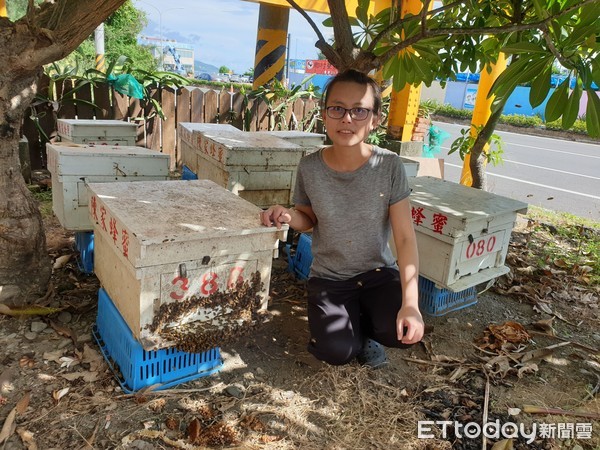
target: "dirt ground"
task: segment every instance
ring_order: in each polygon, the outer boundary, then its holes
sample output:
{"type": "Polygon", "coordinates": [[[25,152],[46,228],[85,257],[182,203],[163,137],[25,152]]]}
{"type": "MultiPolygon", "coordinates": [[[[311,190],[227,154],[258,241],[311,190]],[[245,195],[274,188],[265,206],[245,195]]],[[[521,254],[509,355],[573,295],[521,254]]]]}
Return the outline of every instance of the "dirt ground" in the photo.
{"type": "Polygon", "coordinates": [[[221,348],[224,364],[218,373],[181,384],[167,390],[125,394],[104,360],[91,334],[97,311],[98,279],[79,272],[72,233],[64,231],[52,216],[46,218],[48,250],[56,264],[50,292],[36,304],[62,309],[52,314],[22,316],[0,315],[0,449],[164,449],[168,448],[325,449],[600,449],[600,312],[598,308],[599,287],[586,284],[585,271],[553,265],[541,271],[532,265],[545,238],[524,219],[515,230],[508,259],[512,272],[498,281],[495,287],[479,294],[477,304],[439,317],[426,316],[427,334],[423,342],[407,350],[388,349],[390,365],[376,371],[353,364],[335,368],[318,362],[304,349],[308,338],[304,299],[304,284],[287,273],[284,259],[273,260],[269,321],[235,344],[221,348]],[[480,437],[472,424],[465,432],[458,424],[486,422],[538,428],[531,440],[507,426],[506,433],[480,437]],[[562,415],[542,408],[563,408],[562,415]]]}

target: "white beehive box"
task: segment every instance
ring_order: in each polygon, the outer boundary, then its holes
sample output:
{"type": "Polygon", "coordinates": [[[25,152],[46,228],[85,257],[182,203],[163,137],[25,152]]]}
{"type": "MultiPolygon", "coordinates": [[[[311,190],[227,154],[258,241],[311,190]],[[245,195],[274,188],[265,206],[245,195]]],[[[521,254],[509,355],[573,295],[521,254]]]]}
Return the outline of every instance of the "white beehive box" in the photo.
{"type": "Polygon", "coordinates": [[[118,120],[90,120],[68,119],[57,119],[57,128],[58,134],[63,142],[71,142],[79,144],[94,145],[116,145],[135,146],[137,137],[137,124],[118,120]]]}
{"type": "Polygon", "coordinates": [[[181,159],[182,164],[189,168],[193,172],[197,174],[197,151],[196,149],[198,145],[195,141],[198,139],[200,134],[206,134],[209,136],[215,136],[222,130],[226,130],[230,132],[240,131],[231,125],[227,124],[200,123],[184,122],[179,122],[177,130],[177,138],[178,142],[177,146],[181,159]]]}
{"type": "Polygon", "coordinates": [[[442,287],[457,292],[490,280],[508,272],[509,268],[504,265],[511,234],[518,213],[526,213],[528,204],[491,193],[432,177],[418,177],[408,180],[412,190],[411,197],[412,217],[417,237],[420,263],[420,274],[442,287]]]}
{"type": "Polygon", "coordinates": [[[313,148],[315,150],[324,145],[326,135],[324,134],[292,130],[281,130],[279,131],[258,131],[257,134],[264,134],[269,135],[286,140],[295,144],[305,147],[313,148]]]}
{"type": "MultiPolygon", "coordinates": [[[[94,269],[100,281],[135,336],[146,349],[168,346],[157,333],[150,332],[149,327],[162,304],[182,302],[194,296],[205,297],[217,291],[224,291],[240,278],[247,280],[258,270],[263,286],[260,295],[263,308],[266,308],[273,255],[280,239],[286,239],[287,226],[281,230],[260,225],[259,208],[208,180],[187,181],[157,181],[134,183],[92,183],[88,185],[90,200],[90,216],[94,222],[95,247],[94,252],[94,269]]],[[[203,311],[189,316],[182,323],[214,320],[214,311],[203,311]]]]}
{"type": "Polygon", "coordinates": [[[88,214],[88,195],[85,186],[88,182],[137,181],[150,180],[166,180],[169,176],[169,156],[155,151],[140,147],[120,146],[89,146],[65,143],[48,144],[46,148],[48,169],[52,177],[52,188],[53,210],[59,221],[64,228],[74,231],[88,231],[94,229],[88,214]]]}
{"type": "Polygon", "coordinates": [[[196,167],[198,178],[211,180],[252,203],[263,208],[274,204],[291,205],[298,164],[302,156],[313,150],[273,136],[250,132],[245,132],[235,129],[235,131],[223,130],[218,133],[201,133],[194,131],[197,159],[196,167]]]}

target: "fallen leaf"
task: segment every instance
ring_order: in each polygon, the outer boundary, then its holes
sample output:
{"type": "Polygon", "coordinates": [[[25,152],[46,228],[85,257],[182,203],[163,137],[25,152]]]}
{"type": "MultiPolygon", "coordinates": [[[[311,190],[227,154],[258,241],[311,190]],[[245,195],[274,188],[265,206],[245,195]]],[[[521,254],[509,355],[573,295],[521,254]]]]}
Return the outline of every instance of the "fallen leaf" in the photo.
{"type": "Polygon", "coordinates": [[[553,327],[554,316],[553,318],[540,320],[532,324],[534,327],[546,332],[551,335],[553,336],[555,335],[555,331],[553,327]]]}
{"type": "Polygon", "coordinates": [[[537,364],[533,363],[527,363],[520,368],[518,369],[517,374],[518,378],[522,378],[524,374],[531,373],[535,373],[539,370],[537,364]]]}
{"type": "Polygon", "coordinates": [[[69,387],[67,387],[57,391],[53,391],[52,395],[56,403],[58,403],[62,397],[68,393],[69,389],[69,387]]]}
{"type": "Polygon", "coordinates": [[[23,414],[27,409],[29,405],[30,401],[30,392],[26,392],[23,396],[17,403],[15,407],[17,414],[23,414]]]}
{"type": "Polygon", "coordinates": [[[512,439],[504,439],[502,440],[497,442],[492,446],[491,450],[513,450],[513,443],[512,439]]]}
{"type": "Polygon", "coordinates": [[[547,304],[540,302],[539,302],[535,304],[534,309],[537,312],[543,312],[550,315],[553,315],[553,313],[551,309],[547,304]]]}
{"type": "Polygon", "coordinates": [[[105,360],[103,356],[97,351],[86,344],[84,344],[82,358],[81,362],[90,364],[90,371],[97,371],[103,368],[105,364],[105,360]]]}
{"type": "Polygon", "coordinates": [[[16,408],[13,408],[8,415],[0,431],[0,445],[11,436],[14,431],[14,423],[16,415],[16,408]]]}
{"type": "Polygon", "coordinates": [[[194,418],[195,419],[192,419],[188,426],[187,432],[189,441],[191,443],[195,443],[199,438],[201,430],[201,425],[198,419],[194,418]]]}
{"type": "Polygon", "coordinates": [[[53,269],[59,269],[65,266],[70,259],[72,255],[70,253],[69,255],[65,255],[58,257],[55,261],[53,265],[53,269]]]}
{"type": "Polygon", "coordinates": [[[30,306],[19,308],[12,308],[7,305],[0,303],[0,314],[12,316],[41,316],[53,314],[62,311],[63,308],[54,308],[39,306],[30,306]]]}
{"type": "Polygon", "coordinates": [[[77,348],[78,346],[78,341],[77,336],[73,331],[73,330],[68,327],[60,325],[55,322],[51,320],[52,321],[49,321],[50,326],[59,334],[72,340],[75,347],[77,348]]]}
{"type": "Polygon", "coordinates": [[[97,372],[82,371],[80,372],[64,373],[59,375],[63,378],[70,381],[73,381],[80,378],[87,382],[94,382],[101,378],[97,372]]]}
{"type": "Polygon", "coordinates": [[[61,363],[60,367],[62,368],[64,367],[68,368],[73,364],[74,365],[78,364],[79,362],[75,359],[71,357],[63,356],[60,359],[59,357],[59,362],[61,363]],[[77,363],[75,364],[72,363],[77,363]]]}
{"type": "Polygon", "coordinates": [[[34,433],[31,432],[22,428],[17,428],[16,432],[19,436],[24,444],[27,448],[27,450],[38,450],[37,444],[36,443],[34,439],[34,433]]]}
{"type": "Polygon", "coordinates": [[[553,262],[555,266],[565,269],[570,267],[570,266],[565,260],[561,258],[558,258],[553,261],[553,262]]]}
{"type": "Polygon", "coordinates": [[[47,352],[43,353],[42,358],[46,361],[52,361],[57,363],[61,363],[60,359],[63,355],[64,354],[64,350],[63,349],[59,349],[51,352],[47,352]]]}

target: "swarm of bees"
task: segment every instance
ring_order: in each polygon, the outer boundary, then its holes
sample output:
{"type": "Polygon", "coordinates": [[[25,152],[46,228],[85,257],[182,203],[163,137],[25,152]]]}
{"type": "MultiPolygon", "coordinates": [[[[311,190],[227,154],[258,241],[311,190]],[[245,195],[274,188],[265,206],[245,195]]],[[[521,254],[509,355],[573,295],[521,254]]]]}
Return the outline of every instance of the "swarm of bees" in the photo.
{"type": "Polygon", "coordinates": [[[263,288],[260,272],[256,271],[249,280],[238,283],[235,288],[224,291],[218,291],[205,297],[198,297],[194,296],[186,300],[168,303],[161,305],[158,312],[154,316],[153,321],[148,327],[152,333],[157,333],[161,338],[173,343],[176,349],[190,353],[200,353],[234,342],[256,328],[268,314],[260,311],[261,303],[260,293],[263,288]],[[197,321],[189,323],[181,324],[183,318],[195,313],[200,310],[211,310],[215,312],[210,321],[197,321]],[[168,326],[174,323],[178,326],[168,326]]]}

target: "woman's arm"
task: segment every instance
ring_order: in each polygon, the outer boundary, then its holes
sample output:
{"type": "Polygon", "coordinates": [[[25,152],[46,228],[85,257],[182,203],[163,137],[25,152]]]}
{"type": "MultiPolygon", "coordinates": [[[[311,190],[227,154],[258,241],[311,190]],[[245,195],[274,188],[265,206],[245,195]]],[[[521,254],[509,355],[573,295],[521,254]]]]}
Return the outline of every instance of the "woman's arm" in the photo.
{"type": "Polygon", "coordinates": [[[419,262],[415,231],[413,227],[410,203],[408,197],[390,206],[389,212],[391,224],[396,248],[397,258],[402,286],[403,303],[397,317],[397,325],[398,339],[406,344],[416,343],[422,339],[424,331],[424,324],[419,309],[418,288],[419,262]]]}
{"type": "Polygon", "coordinates": [[[312,229],[317,222],[316,217],[311,207],[306,205],[299,205],[293,208],[286,208],[280,205],[274,205],[261,213],[261,223],[266,226],[271,226],[275,225],[277,228],[281,228],[281,224],[287,223],[292,228],[297,231],[303,232],[312,229]]]}

